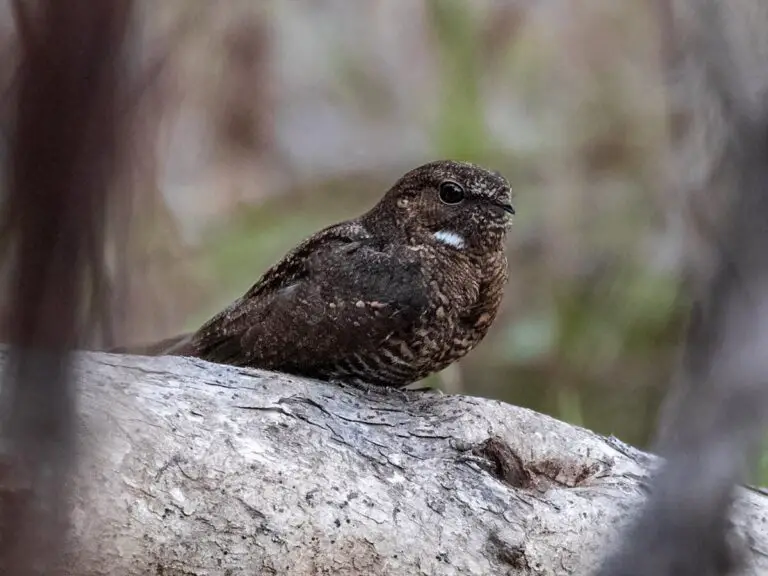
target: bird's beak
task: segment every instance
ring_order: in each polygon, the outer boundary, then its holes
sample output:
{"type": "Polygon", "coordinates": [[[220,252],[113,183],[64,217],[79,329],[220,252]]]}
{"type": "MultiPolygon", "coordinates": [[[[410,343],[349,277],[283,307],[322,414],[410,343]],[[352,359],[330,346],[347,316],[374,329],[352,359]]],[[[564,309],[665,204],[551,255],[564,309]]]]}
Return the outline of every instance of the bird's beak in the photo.
{"type": "Polygon", "coordinates": [[[516,213],[514,207],[510,204],[500,203],[496,203],[496,206],[500,208],[505,212],[511,215],[515,215],[516,213]]]}

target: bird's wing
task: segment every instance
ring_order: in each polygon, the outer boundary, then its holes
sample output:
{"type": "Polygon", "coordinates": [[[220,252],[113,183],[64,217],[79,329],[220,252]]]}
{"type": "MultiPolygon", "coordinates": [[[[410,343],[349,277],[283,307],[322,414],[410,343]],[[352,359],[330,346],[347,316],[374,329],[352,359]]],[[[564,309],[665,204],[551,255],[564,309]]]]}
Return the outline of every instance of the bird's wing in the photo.
{"type": "Polygon", "coordinates": [[[243,298],[252,298],[287,287],[308,274],[307,263],[312,255],[343,248],[361,241],[369,240],[372,236],[361,224],[354,222],[346,222],[341,224],[328,227],[302,242],[287,254],[276,264],[266,271],[263,275],[246,293],[243,298]]]}
{"type": "Polygon", "coordinates": [[[426,283],[421,265],[413,252],[406,248],[383,249],[367,238],[353,242],[324,243],[303,256],[303,274],[294,274],[291,281],[268,293],[264,289],[250,293],[234,304],[229,316],[238,318],[235,322],[225,322],[220,330],[215,323],[198,339],[200,356],[212,361],[240,365],[248,365],[313,376],[334,372],[340,365],[352,370],[381,356],[382,349],[401,340],[414,326],[429,307],[426,283]]]}
{"type": "Polygon", "coordinates": [[[261,277],[247,292],[205,323],[194,335],[188,352],[204,357],[221,344],[229,343],[233,337],[240,337],[254,321],[256,315],[274,299],[294,285],[307,277],[309,273],[308,263],[312,254],[328,250],[341,249],[371,237],[363,227],[354,223],[345,223],[326,228],[301,243],[265,272],[261,277]]]}

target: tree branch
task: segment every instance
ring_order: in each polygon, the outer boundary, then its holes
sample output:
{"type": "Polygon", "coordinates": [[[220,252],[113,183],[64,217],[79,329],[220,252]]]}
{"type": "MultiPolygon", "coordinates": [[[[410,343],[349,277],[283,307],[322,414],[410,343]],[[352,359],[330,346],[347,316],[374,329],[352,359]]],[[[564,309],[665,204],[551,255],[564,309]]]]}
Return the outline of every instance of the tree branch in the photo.
{"type": "MultiPolygon", "coordinates": [[[[412,392],[369,392],[276,374],[216,365],[193,359],[84,353],[77,359],[80,443],[69,570],[79,574],[266,574],[300,576],[309,574],[374,575],[585,574],[594,567],[644,495],[655,458],[619,442],[527,410],[487,399],[412,392]]],[[[751,575],[768,571],[767,497],[756,490],[742,489],[735,516],[738,533],[749,535],[751,575]]]]}

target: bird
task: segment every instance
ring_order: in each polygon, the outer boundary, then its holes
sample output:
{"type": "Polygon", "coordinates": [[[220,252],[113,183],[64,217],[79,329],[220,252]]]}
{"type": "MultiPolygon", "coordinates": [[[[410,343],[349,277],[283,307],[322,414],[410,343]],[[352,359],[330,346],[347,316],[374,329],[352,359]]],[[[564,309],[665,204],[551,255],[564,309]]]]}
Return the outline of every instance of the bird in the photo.
{"type": "Polygon", "coordinates": [[[247,292],[192,333],[179,335],[149,346],[113,351],[157,355],[190,356],[221,364],[262,369],[345,384],[402,388],[436,373],[465,356],[482,341],[497,316],[508,279],[508,263],[504,248],[515,210],[511,202],[510,184],[501,174],[464,161],[439,160],[420,165],[404,174],[386,191],[378,203],[361,216],[325,228],[303,241],[265,272],[247,292]]]}

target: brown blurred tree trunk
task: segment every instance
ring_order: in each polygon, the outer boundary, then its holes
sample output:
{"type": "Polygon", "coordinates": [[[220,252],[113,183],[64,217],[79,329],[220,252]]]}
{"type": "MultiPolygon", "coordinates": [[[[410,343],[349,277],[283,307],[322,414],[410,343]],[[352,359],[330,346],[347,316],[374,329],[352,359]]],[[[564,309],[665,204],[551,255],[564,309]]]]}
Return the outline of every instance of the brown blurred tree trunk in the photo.
{"type": "Polygon", "coordinates": [[[6,324],[11,348],[4,366],[2,394],[0,473],[0,572],[18,576],[61,573],[61,562],[68,545],[71,477],[76,468],[75,395],[69,359],[72,349],[87,341],[94,328],[105,325],[109,314],[104,245],[114,178],[121,168],[121,145],[126,124],[126,48],[131,22],[132,0],[112,0],[108,3],[89,0],[22,2],[12,2],[19,58],[4,63],[15,67],[6,114],[7,149],[3,164],[4,202],[1,221],[9,270],[9,301],[6,324]],[[86,285],[91,297],[84,299],[86,285]]]}

